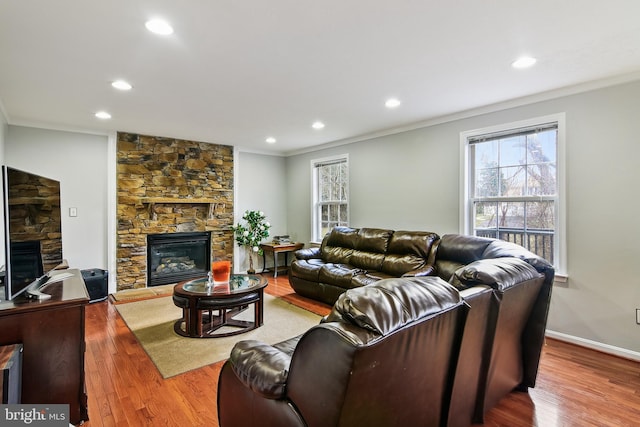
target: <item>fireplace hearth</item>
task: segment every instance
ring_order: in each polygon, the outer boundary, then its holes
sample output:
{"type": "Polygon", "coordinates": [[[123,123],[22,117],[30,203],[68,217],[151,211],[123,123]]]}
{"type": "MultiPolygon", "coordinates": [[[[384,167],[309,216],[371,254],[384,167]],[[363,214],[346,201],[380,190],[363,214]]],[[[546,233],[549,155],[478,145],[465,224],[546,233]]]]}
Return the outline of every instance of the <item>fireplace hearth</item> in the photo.
{"type": "Polygon", "coordinates": [[[151,234],[147,236],[147,286],[155,286],[173,283],[205,276],[210,268],[211,238],[210,232],[180,232],[176,233],[151,234]]]}

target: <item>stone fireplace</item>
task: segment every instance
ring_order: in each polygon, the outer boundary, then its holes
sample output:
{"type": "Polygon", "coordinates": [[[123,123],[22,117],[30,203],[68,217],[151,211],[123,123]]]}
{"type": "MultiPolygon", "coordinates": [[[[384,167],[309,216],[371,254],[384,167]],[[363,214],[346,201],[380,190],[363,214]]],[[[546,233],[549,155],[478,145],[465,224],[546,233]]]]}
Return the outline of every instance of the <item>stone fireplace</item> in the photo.
{"type": "MultiPolygon", "coordinates": [[[[233,150],[230,146],[118,132],[117,155],[117,290],[159,285],[150,271],[148,254],[149,236],[174,234],[178,237],[187,233],[203,233],[209,237],[207,263],[198,259],[197,275],[205,275],[211,259],[233,259],[233,150]]],[[[189,257],[193,254],[179,255],[174,252],[173,257],[189,257]]],[[[185,280],[182,275],[172,277],[176,281],[185,280]]],[[[196,261],[184,259],[188,265],[196,261]]]]}

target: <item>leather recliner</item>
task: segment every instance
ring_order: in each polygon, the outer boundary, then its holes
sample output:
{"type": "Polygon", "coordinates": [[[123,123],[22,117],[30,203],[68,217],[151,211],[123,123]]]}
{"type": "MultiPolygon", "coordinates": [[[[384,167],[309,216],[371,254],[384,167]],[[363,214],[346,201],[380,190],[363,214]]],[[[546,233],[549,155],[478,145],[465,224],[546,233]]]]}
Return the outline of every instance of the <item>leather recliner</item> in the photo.
{"type": "Polygon", "coordinates": [[[415,282],[405,279],[386,279],[371,285],[349,290],[341,295],[329,315],[303,335],[272,346],[255,340],[241,341],[234,346],[230,357],[221,370],[218,386],[218,413],[220,426],[354,426],[440,426],[446,423],[464,325],[468,309],[455,288],[436,276],[415,282]]]}

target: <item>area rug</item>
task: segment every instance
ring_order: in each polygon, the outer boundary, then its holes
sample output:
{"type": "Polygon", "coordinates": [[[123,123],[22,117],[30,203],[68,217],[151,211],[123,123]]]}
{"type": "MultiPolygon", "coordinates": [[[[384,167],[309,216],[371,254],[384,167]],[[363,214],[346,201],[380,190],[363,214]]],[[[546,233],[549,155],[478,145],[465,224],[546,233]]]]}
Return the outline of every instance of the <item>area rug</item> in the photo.
{"type": "MultiPolygon", "coordinates": [[[[212,338],[188,338],[180,336],[173,330],[175,321],[182,317],[182,310],[174,305],[171,296],[115,305],[117,310],[143,347],[163,377],[167,378],[223,360],[228,358],[234,344],[242,340],[253,339],[272,344],[299,335],[320,322],[321,317],[278,298],[264,294],[264,325],[249,332],[230,337],[212,338]]],[[[250,320],[254,310],[250,308],[235,318],[245,316],[250,320]]]]}

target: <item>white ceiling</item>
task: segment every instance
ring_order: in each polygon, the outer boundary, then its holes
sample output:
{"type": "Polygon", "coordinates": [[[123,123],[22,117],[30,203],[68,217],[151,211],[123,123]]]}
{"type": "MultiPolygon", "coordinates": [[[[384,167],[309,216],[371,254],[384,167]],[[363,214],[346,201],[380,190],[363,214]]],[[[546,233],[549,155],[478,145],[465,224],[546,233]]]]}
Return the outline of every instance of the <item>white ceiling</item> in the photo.
{"type": "Polygon", "coordinates": [[[3,0],[0,4],[0,102],[10,124],[93,131],[125,131],[233,145],[255,151],[289,155],[322,144],[376,134],[468,110],[591,81],[633,75],[640,70],[640,0],[452,0],[185,0],[3,0]],[[170,22],[176,31],[172,36],[157,36],[145,30],[144,22],[152,17],[162,17],[170,22]],[[525,53],[539,59],[532,69],[514,70],[509,63],[525,53]],[[130,92],[118,92],[109,85],[115,79],[125,79],[135,87],[130,92]],[[393,96],[403,101],[399,109],[385,109],[384,100],[393,96]],[[100,109],[112,113],[112,120],[102,121],[92,116],[100,109]],[[310,128],[315,119],[327,124],[321,131],[310,128]],[[264,143],[268,135],[277,138],[275,145],[264,143]]]}

